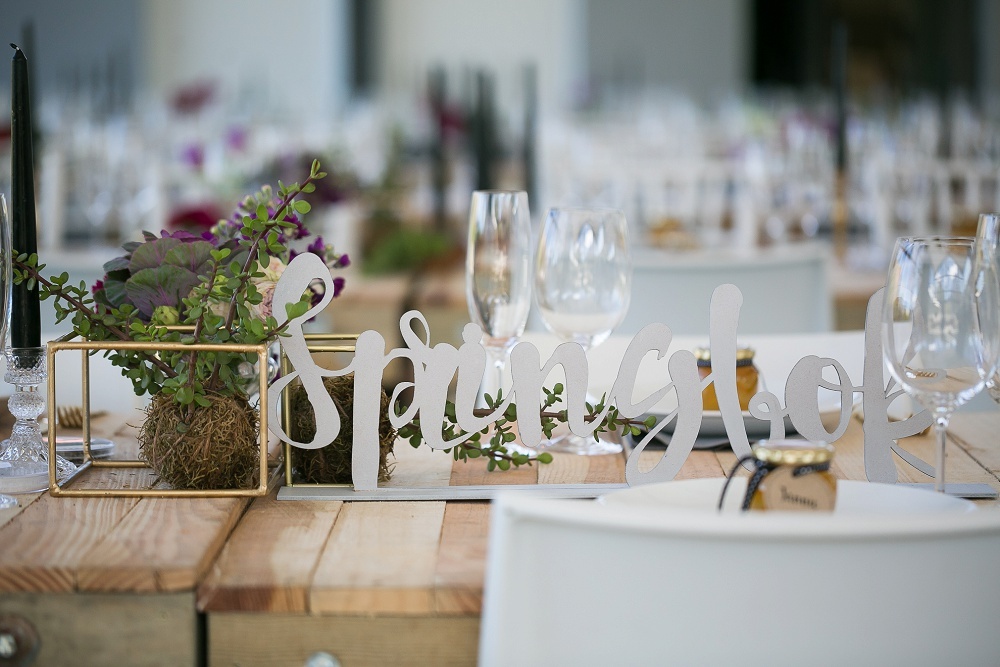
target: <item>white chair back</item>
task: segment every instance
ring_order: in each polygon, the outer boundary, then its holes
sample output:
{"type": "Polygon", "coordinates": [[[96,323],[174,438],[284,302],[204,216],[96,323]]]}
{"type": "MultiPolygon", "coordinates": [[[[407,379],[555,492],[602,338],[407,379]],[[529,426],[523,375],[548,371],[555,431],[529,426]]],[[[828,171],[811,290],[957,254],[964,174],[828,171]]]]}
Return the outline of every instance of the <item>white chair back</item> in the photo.
{"type": "Polygon", "coordinates": [[[511,494],[498,499],[493,506],[479,656],[481,666],[620,665],[884,665],[995,664],[1000,652],[1000,579],[996,575],[996,554],[1000,552],[1000,510],[857,516],[749,516],[701,511],[624,509],[588,501],[556,501],[511,494]]]}
{"type": "Polygon", "coordinates": [[[690,253],[672,253],[643,249],[634,249],[632,294],[628,315],[615,332],[630,336],[652,321],[666,323],[675,334],[708,336],[711,295],[720,284],[729,283],[736,285],[743,293],[739,332],[745,334],[824,332],[832,329],[832,297],[829,285],[829,250],[822,246],[809,244],[743,252],[719,250],[690,253]]]}

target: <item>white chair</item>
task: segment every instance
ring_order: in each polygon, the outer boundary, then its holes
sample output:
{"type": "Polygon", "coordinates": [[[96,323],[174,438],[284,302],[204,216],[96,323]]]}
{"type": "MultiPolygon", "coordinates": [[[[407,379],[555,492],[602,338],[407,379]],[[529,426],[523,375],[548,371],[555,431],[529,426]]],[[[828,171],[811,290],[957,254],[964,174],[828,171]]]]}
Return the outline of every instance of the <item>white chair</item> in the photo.
{"type": "Polygon", "coordinates": [[[1000,653],[1000,581],[994,568],[1000,548],[1000,511],[848,517],[718,515],[711,511],[651,510],[605,506],[592,501],[560,501],[507,494],[493,504],[479,655],[482,667],[548,665],[884,665],[995,664],[1000,653]]]}
{"type": "Polygon", "coordinates": [[[743,293],[739,332],[745,334],[824,332],[832,329],[832,297],[829,285],[829,251],[825,246],[804,244],[741,252],[730,250],[703,251],[688,253],[671,253],[640,248],[633,251],[633,284],[629,311],[616,333],[632,335],[650,322],[664,322],[676,334],[700,334],[708,336],[711,294],[721,283],[735,284],[743,293]]]}

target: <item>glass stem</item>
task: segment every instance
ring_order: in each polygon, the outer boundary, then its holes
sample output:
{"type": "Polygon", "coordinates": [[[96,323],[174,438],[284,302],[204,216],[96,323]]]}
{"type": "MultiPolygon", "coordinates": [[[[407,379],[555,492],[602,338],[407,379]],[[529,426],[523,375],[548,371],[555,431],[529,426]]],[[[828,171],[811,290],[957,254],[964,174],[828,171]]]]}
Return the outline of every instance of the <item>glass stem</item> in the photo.
{"type": "Polygon", "coordinates": [[[945,493],[945,457],[946,437],[949,420],[948,414],[938,414],[935,418],[935,431],[937,442],[935,472],[935,492],[945,493]]]}
{"type": "Polygon", "coordinates": [[[489,382],[484,389],[484,394],[489,394],[495,400],[499,391],[502,387],[503,375],[506,354],[503,347],[486,347],[487,355],[487,370],[489,382]]]}

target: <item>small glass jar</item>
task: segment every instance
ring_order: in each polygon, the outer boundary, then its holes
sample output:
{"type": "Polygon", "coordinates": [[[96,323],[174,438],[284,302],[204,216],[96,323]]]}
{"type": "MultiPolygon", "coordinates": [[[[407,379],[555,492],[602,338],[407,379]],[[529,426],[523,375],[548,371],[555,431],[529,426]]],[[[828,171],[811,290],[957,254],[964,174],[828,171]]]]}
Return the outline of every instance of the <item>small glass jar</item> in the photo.
{"type": "Polygon", "coordinates": [[[836,502],[837,482],[829,470],[834,454],[834,448],[826,443],[801,440],[765,440],[752,447],[752,451],[757,470],[751,477],[747,490],[750,510],[793,511],[833,511],[836,502]]]}
{"type": "MultiPolygon", "coordinates": [[[[759,384],[759,373],[754,364],[754,349],[747,347],[737,348],[736,357],[736,383],[740,407],[743,412],[748,410],[750,401],[757,392],[759,384]]],[[[697,348],[694,352],[700,376],[703,380],[711,371],[711,353],[709,348],[697,348]]],[[[703,410],[718,411],[719,406],[714,382],[703,389],[703,410]]]]}

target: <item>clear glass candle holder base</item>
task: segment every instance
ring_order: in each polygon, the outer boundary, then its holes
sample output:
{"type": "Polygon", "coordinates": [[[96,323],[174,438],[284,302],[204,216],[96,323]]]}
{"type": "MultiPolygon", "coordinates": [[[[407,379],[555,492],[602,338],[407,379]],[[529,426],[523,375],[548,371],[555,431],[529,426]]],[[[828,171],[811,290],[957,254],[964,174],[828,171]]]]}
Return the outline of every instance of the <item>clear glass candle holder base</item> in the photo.
{"type": "MultiPolygon", "coordinates": [[[[8,408],[15,421],[10,437],[0,443],[0,493],[28,493],[42,491],[48,488],[49,452],[37,420],[45,408],[45,397],[37,389],[47,379],[45,347],[32,347],[28,348],[8,348],[6,352],[7,370],[4,380],[14,385],[15,391],[8,401],[8,408]]],[[[76,466],[58,455],[53,463],[56,467],[56,477],[61,481],[76,471],[76,466]]]]}
{"type": "Polygon", "coordinates": [[[0,494],[20,494],[41,492],[47,490],[49,485],[48,468],[47,463],[40,466],[33,466],[34,472],[27,470],[23,467],[17,468],[5,467],[0,462],[0,494]]]}

